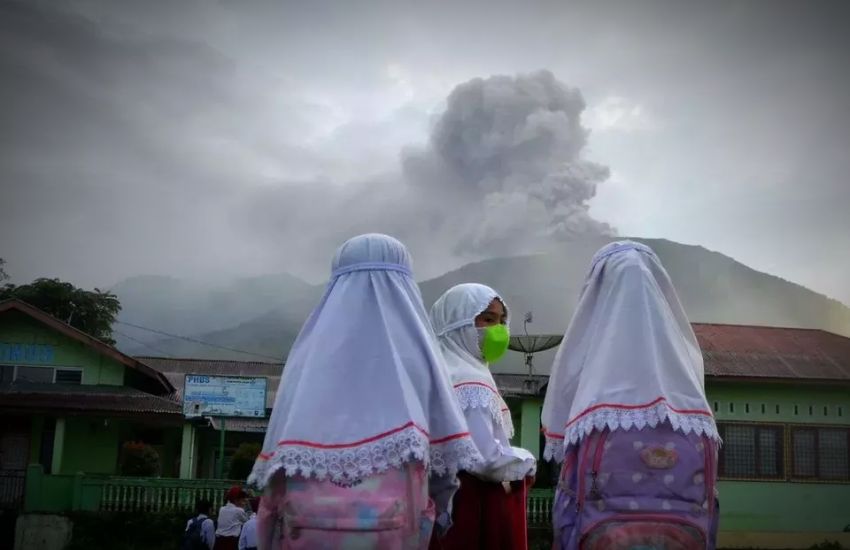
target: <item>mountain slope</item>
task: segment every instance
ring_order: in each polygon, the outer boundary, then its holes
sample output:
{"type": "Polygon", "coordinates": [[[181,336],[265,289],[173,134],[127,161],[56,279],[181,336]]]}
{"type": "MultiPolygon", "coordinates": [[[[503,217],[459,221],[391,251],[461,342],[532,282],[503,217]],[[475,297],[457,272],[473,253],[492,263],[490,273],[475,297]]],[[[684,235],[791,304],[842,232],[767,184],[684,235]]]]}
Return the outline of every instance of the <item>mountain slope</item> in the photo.
{"type": "MultiPolygon", "coordinates": [[[[124,323],[155,329],[167,333],[192,336],[230,329],[286,304],[292,297],[311,292],[313,286],[287,273],[239,279],[221,287],[208,287],[169,277],[155,276],[145,276],[130,278],[114,286],[112,290],[120,299],[122,306],[115,328],[118,347],[130,353],[147,355],[160,348],[155,344],[163,339],[161,335],[133,327],[124,323]]],[[[192,351],[198,346],[192,343],[186,351],[192,351]]]]}
{"type": "MultiPolygon", "coordinates": [[[[692,321],[820,328],[850,336],[850,309],[836,301],[774,276],[758,272],[724,255],[698,247],[662,240],[640,239],[654,248],[667,268],[692,321]]],[[[462,282],[480,282],[497,288],[504,294],[513,314],[512,330],[516,333],[522,332],[523,312],[534,311],[534,321],[528,331],[539,333],[562,333],[569,321],[592,255],[605,241],[583,241],[562,244],[556,252],[531,256],[494,259],[472,264],[420,284],[426,305],[430,305],[447,288],[462,282]]],[[[319,286],[297,289],[287,301],[280,297],[278,307],[257,311],[254,318],[235,321],[233,327],[209,332],[199,337],[204,341],[275,357],[285,355],[304,320],[322,295],[319,286]]],[[[179,340],[160,340],[151,345],[173,356],[223,357],[249,359],[249,356],[206,347],[179,340]]],[[[495,370],[512,371],[522,368],[522,357],[511,353],[509,358],[495,370]]],[[[547,371],[551,353],[541,355],[535,362],[542,372],[547,371]]]]}

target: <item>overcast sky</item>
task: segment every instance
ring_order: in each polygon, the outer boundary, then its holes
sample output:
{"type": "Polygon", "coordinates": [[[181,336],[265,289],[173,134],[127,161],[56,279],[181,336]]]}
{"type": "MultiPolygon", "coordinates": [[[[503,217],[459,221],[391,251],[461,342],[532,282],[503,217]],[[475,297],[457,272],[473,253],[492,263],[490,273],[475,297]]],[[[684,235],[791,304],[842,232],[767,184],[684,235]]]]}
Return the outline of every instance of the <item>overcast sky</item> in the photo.
{"type": "Polygon", "coordinates": [[[17,283],[39,276],[59,276],[79,284],[109,286],[130,275],[157,274],[212,279],[286,271],[315,280],[325,275],[332,251],[345,238],[366,230],[391,232],[411,245],[419,277],[432,276],[471,260],[537,250],[548,243],[600,233],[663,238],[700,245],[850,303],[850,38],[848,2],[525,2],[379,3],[353,2],[149,1],[0,2],[0,255],[17,283]]]}

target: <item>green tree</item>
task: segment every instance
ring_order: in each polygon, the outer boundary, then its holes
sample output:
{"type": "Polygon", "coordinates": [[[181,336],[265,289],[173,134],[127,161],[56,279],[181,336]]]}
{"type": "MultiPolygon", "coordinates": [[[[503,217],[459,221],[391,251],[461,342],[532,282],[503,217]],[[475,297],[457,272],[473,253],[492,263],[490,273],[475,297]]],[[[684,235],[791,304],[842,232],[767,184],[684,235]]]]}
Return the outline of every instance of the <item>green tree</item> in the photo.
{"type": "Polygon", "coordinates": [[[2,258],[0,258],[0,282],[2,282],[8,280],[9,278],[8,274],[5,271],[4,267],[6,263],[6,261],[2,258]]]}
{"type": "Polygon", "coordinates": [[[260,443],[242,442],[239,446],[231,459],[228,478],[234,480],[246,480],[252,469],[257,457],[261,451],[261,447],[260,443]]]}
{"type": "Polygon", "coordinates": [[[23,301],[110,345],[114,345],[115,341],[112,337],[112,326],[121,308],[118,298],[113,294],[96,289],[88,291],[57,279],[40,278],[29,284],[19,286],[7,284],[0,289],[0,301],[15,298],[23,301]]]}
{"type": "Polygon", "coordinates": [[[123,444],[122,449],[120,463],[120,471],[122,475],[146,477],[159,476],[161,470],[160,457],[156,450],[152,447],[142,442],[136,442],[128,441],[123,444]]]}

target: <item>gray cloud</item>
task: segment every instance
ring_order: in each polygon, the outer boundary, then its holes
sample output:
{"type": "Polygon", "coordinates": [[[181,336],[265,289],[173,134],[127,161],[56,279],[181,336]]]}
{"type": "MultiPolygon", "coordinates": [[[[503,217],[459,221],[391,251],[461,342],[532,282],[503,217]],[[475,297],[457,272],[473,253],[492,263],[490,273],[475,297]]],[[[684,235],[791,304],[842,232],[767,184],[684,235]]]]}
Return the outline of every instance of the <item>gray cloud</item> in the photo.
{"type": "Polygon", "coordinates": [[[338,241],[360,230],[392,231],[409,242],[421,274],[434,274],[475,257],[533,248],[543,241],[616,228],[622,233],[702,244],[754,266],[850,302],[850,227],[847,215],[850,129],[850,77],[844,67],[850,46],[847,2],[724,1],[696,4],[652,0],[516,4],[465,0],[444,11],[427,4],[365,3],[352,10],[348,3],[247,0],[243,2],[92,0],[0,3],[0,253],[16,280],[56,274],[86,285],[105,285],[139,272],[208,277],[287,271],[318,278],[338,241]],[[542,67],[581,92],[588,106],[582,110],[572,87],[561,93],[527,71],[542,67]],[[466,108],[471,110],[464,140],[451,137],[466,108]],[[525,95],[561,102],[558,108],[528,106],[525,95]],[[527,75],[479,80],[490,75],[527,75]]]}
{"type": "Polygon", "coordinates": [[[528,75],[479,78],[457,86],[448,97],[445,110],[438,117],[426,146],[405,151],[401,173],[388,174],[371,181],[354,181],[341,184],[314,182],[295,184],[285,182],[249,200],[244,215],[256,231],[255,236],[273,240],[288,248],[297,246],[296,258],[317,249],[316,240],[330,244],[360,231],[382,231],[399,236],[415,249],[421,264],[443,267],[446,263],[533,252],[555,241],[611,233],[612,228],[588,215],[588,204],[595,194],[597,184],[608,178],[608,168],[583,159],[588,133],[580,121],[585,105],[579,91],[566,86],[546,70],[528,75]],[[288,237],[309,226],[310,239],[300,244],[290,243],[288,237]]]}
{"type": "Polygon", "coordinates": [[[526,251],[542,241],[608,233],[612,230],[607,224],[593,219],[588,213],[589,201],[596,195],[596,186],[608,177],[608,168],[583,159],[588,132],[580,123],[585,104],[580,92],[559,82],[550,71],[543,71],[528,75],[479,78],[460,85],[449,95],[446,109],[437,122],[430,139],[430,149],[421,154],[425,158],[408,157],[406,172],[417,184],[437,189],[451,184],[462,188],[455,196],[467,197],[467,202],[455,203],[457,218],[466,219],[468,227],[459,233],[455,248],[458,252],[490,255],[526,251]],[[422,163],[434,164],[438,169],[422,172],[422,163]]]}

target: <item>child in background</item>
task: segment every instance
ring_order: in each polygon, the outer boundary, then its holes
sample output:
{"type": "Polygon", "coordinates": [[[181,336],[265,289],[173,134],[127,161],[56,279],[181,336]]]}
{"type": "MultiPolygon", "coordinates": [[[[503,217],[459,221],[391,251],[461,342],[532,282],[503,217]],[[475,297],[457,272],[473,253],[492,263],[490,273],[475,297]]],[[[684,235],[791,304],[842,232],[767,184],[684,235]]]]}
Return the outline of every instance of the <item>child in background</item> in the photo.
{"type": "Polygon", "coordinates": [[[254,497],[249,500],[252,512],[248,520],[243,527],[239,539],[238,550],[257,550],[258,543],[257,540],[257,531],[256,527],[258,506],[260,501],[259,497],[254,497]]]}
{"type": "Polygon", "coordinates": [[[226,495],[226,504],[220,508],[218,516],[218,527],[216,531],[216,540],[214,550],[238,550],[238,542],[242,527],[249,519],[249,515],[245,509],[245,505],[248,495],[240,486],[233,486],[228,491],[226,495]]]}

